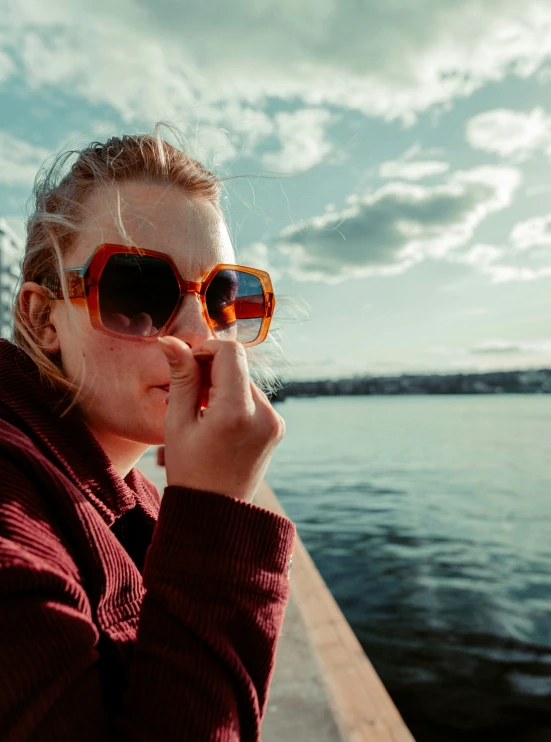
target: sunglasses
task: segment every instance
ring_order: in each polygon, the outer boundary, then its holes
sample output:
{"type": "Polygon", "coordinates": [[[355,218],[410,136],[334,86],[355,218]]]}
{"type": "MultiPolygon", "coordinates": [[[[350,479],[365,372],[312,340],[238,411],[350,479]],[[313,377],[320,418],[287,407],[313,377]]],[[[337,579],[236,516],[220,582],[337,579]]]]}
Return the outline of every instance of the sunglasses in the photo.
{"type": "MultiPolygon", "coordinates": [[[[266,338],[276,302],[269,274],[257,269],[229,264],[218,264],[198,282],[184,280],[171,257],[156,251],[113,244],[101,244],[83,267],[63,270],[67,284],[68,298],[85,300],[92,327],[109,335],[131,340],[152,341],[163,335],[178,313],[186,294],[195,293],[200,297],[205,318],[216,338],[236,340],[246,346],[256,345],[266,338]]],[[[38,281],[47,291],[50,299],[64,300],[60,274],[56,272],[43,275],[38,281]]]]}

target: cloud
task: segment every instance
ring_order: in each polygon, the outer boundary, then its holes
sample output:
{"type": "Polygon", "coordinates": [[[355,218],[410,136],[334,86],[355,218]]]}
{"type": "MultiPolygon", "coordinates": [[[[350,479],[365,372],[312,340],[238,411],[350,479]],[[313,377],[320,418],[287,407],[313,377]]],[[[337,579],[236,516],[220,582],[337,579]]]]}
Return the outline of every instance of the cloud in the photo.
{"type": "Polygon", "coordinates": [[[304,108],[289,113],[282,112],[275,115],[275,126],[281,149],[275,152],[269,151],[264,154],[262,159],[265,166],[275,171],[287,173],[294,173],[306,170],[318,164],[330,154],[332,147],[326,138],[326,129],[333,117],[329,111],[319,108],[304,108]]]}
{"type": "Polygon", "coordinates": [[[545,216],[532,218],[516,225],[512,231],[510,236],[510,240],[513,247],[519,250],[527,250],[536,247],[542,247],[551,246],[551,214],[545,216]]]}
{"type": "Polygon", "coordinates": [[[245,143],[246,154],[251,154],[255,146],[261,141],[274,135],[275,127],[274,121],[263,111],[257,108],[248,107],[233,101],[231,101],[223,105],[219,106],[211,112],[210,117],[219,121],[222,125],[231,130],[233,136],[240,135],[245,143]]]}
{"type": "Polygon", "coordinates": [[[255,242],[238,251],[240,265],[257,268],[268,272],[273,282],[278,281],[281,275],[281,271],[276,268],[271,261],[270,250],[265,243],[255,242]]]}
{"type": "Polygon", "coordinates": [[[449,164],[443,160],[425,159],[414,159],[418,157],[436,155],[440,154],[440,151],[435,149],[426,150],[422,150],[420,146],[417,144],[408,149],[401,157],[396,160],[383,161],[378,167],[378,174],[380,178],[387,179],[400,179],[412,181],[420,180],[447,172],[449,169],[449,164]]]}
{"type": "Polygon", "coordinates": [[[15,71],[15,66],[11,57],[5,53],[0,51],[0,83],[8,79],[15,71]]]}
{"type": "Polygon", "coordinates": [[[482,269],[491,266],[505,254],[505,249],[493,245],[480,243],[472,246],[467,250],[460,253],[454,257],[454,261],[482,269]]]}
{"type": "MultiPolygon", "coordinates": [[[[530,282],[551,276],[551,263],[548,249],[534,249],[527,253],[516,250],[509,245],[494,248],[499,259],[478,262],[475,267],[484,274],[488,275],[494,283],[523,282],[530,282]]],[[[488,249],[493,246],[484,246],[488,249]]]]}
{"type": "Polygon", "coordinates": [[[520,174],[515,168],[497,167],[455,172],[444,185],[426,186],[400,182],[387,184],[367,196],[351,198],[347,207],[340,211],[331,210],[282,230],[278,244],[279,251],[288,258],[293,276],[302,280],[320,280],[332,283],[351,277],[402,273],[415,264],[427,258],[449,259],[453,251],[467,243],[480,223],[491,213],[502,210],[508,206],[520,182],[520,174]]]}
{"type": "Polygon", "coordinates": [[[513,341],[498,339],[494,340],[489,340],[472,347],[469,352],[476,355],[511,354],[520,354],[551,353],[551,340],[541,341],[513,341]]]}
{"type": "Polygon", "coordinates": [[[536,152],[545,149],[549,154],[551,150],[551,117],[541,108],[534,108],[529,114],[506,109],[496,109],[482,113],[470,119],[466,127],[466,137],[468,142],[473,148],[486,151],[521,162],[527,159],[536,152]]]}
{"type": "Polygon", "coordinates": [[[41,89],[54,92],[59,86],[93,105],[109,105],[128,123],[138,117],[161,119],[179,111],[189,110],[196,102],[193,83],[190,78],[195,70],[191,60],[185,60],[181,50],[174,59],[170,50],[151,34],[139,33],[136,27],[118,20],[114,17],[92,17],[85,12],[86,24],[37,28],[34,24],[19,33],[19,49],[12,52],[22,66],[25,80],[31,91],[41,89]]]}
{"type": "Polygon", "coordinates": [[[0,131],[0,183],[6,185],[27,187],[32,184],[36,175],[38,168],[51,153],[42,147],[38,147],[15,137],[4,131],[0,131]]]}
{"type": "Polygon", "coordinates": [[[542,267],[531,267],[524,265],[515,265],[513,261],[508,261],[507,263],[491,265],[493,266],[483,266],[483,272],[488,274],[495,283],[522,282],[528,282],[533,281],[551,276],[551,266],[547,265],[542,267]]]}
{"type": "Polygon", "coordinates": [[[441,174],[449,170],[449,163],[442,161],[423,161],[405,162],[398,160],[393,161],[386,161],[380,164],[379,169],[379,177],[387,179],[401,179],[413,181],[417,181],[429,177],[441,174]]]}
{"type": "Polygon", "coordinates": [[[532,281],[551,276],[551,214],[544,216],[532,218],[519,223],[512,229],[508,239],[503,245],[497,246],[486,244],[478,244],[456,257],[457,261],[474,267],[491,278],[494,283],[517,282],[532,281]]]}
{"type": "Polygon", "coordinates": [[[252,156],[256,147],[265,140],[276,135],[276,123],[262,110],[244,105],[235,101],[229,101],[216,106],[201,106],[182,122],[173,120],[177,130],[183,134],[186,140],[184,148],[198,159],[213,167],[217,163],[224,163],[232,159],[238,159],[242,156],[252,156]]]}
{"type": "Polygon", "coordinates": [[[190,146],[186,148],[194,157],[200,161],[208,168],[212,170],[216,168],[216,166],[236,158],[238,154],[238,151],[235,143],[230,136],[228,131],[220,127],[208,126],[202,126],[196,130],[193,137],[190,142],[190,146]]]}
{"type": "Polygon", "coordinates": [[[396,3],[359,3],[355,0],[265,0],[261,3],[245,0],[236,6],[220,0],[204,3],[197,1],[161,0],[153,5],[140,0],[98,0],[92,13],[85,0],[53,0],[46,4],[31,0],[5,0],[0,52],[11,60],[2,66],[6,70],[18,69],[28,90],[56,91],[60,87],[93,104],[111,106],[127,121],[196,116],[198,106],[222,106],[230,101],[261,109],[269,97],[295,103],[300,107],[338,106],[389,120],[398,118],[411,123],[417,114],[435,106],[442,107],[510,74],[525,78],[537,73],[551,57],[551,8],[546,0],[463,0],[435,5],[434,0],[419,0],[414,4],[400,4],[398,24],[396,3]]]}

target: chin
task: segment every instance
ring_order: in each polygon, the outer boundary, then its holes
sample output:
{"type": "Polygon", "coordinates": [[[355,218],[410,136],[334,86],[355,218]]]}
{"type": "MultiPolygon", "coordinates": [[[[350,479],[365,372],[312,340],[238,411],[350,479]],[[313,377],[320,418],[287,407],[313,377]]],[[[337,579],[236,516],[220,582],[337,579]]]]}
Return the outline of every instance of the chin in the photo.
{"type": "Polygon", "coordinates": [[[166,406],[163,404],[162,414],[158,414],[158,410],[154,410],[150,415],[146,414],[140,419],[134,420],[129,427],[128,433],[128,437],[135,441],[146,445],[153,446],[163,445],[165,437],[164,427],[164,423],[166,412],[166,406]]]}
{"type": "Polygon", "coordinates": [[[135,430],[130,433],[129,437],[135,442],[150,446],[157,446],[164,445],[164,429],[162,432],[156,431],[143,431],[143,433],[137,435],[135,430]]]}
{"type": "Polygon", "coordinates": [[[134,443],[149,446],[157,446],[164,445],[164,419],[159,425],[155,426],[146,423],[142,425],[136,424],[131,427],[123,429],[119,428],[118,433],[119,436],[134,443]]]}

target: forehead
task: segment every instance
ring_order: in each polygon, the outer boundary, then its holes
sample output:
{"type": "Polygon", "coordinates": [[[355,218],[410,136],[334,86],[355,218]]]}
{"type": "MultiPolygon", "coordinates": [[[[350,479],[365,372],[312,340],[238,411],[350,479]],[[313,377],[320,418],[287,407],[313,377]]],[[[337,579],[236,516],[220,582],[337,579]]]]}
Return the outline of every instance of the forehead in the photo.
{"type": "Polygon", "coordinates": [[[172,257],[184,277],[189,280],[197,280],[218,263],[235,263],[235,257],[224,219],[212,203],[200,198],[189,198],[181,187],[131,182],[99,189],[92,194],[85,205],[85,216],[73,250],[67,260],[67,264],[74,267],[83,265],[97,247],[104,243],[128,245],[159,251],[172,257]]]}

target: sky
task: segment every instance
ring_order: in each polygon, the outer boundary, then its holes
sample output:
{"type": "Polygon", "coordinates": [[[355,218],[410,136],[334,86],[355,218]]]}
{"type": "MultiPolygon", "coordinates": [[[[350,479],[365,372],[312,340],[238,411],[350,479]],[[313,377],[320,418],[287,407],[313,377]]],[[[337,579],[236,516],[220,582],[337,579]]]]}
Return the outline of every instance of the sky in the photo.
{"type": "Polygon", "coordinates": [[[286,378],[310,379],[399,374],[551,367],[551,3],[547,0],[305,0],[185,0],[47,0],[2,0],[0,27],[0,214],[21,238],[34,178],[40,165],[55,153],[123,133],[151,132],[160,120],[178,129],[189,152],[224,179],[223,206],[239,263],[269,270],[278,300],[273,327],[287,359],[278,361],[286,378]]]}

